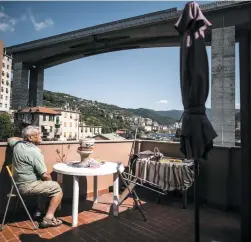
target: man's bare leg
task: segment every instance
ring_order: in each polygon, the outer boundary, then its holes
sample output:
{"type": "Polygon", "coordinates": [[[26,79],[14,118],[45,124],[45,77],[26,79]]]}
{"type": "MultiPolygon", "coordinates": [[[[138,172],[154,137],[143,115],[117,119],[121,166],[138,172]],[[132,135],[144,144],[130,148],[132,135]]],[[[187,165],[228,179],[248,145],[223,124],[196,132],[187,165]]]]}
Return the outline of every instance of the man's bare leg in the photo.
{"type": "Polygon", "coordinates": [[[60,204],[63,196],[63,193],[62,192],[58,192],[55,196],[51,198],[47,212],[45,217],[49,219],[52,219],[54,216],[56,210],[60,204]]]}

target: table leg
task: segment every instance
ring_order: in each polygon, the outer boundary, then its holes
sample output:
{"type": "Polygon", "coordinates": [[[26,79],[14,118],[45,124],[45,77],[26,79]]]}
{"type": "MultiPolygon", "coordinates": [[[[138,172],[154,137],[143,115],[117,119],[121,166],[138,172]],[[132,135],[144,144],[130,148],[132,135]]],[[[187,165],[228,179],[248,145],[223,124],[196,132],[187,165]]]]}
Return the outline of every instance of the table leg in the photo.
{"type": "Polygon", "coordinates": [[[72,227],[76,227],[78,223],[78,215],[79,199],[79,177],[77,176],[73,176],[73,196],[72,213],[72,227]]]}
{"type": "Polygon", "coordinates": [[[113,176],[113,214],[114,216],[118,216],[119,204],[119,184],[118,173],[114,173],[113,176]]]}
{"type": "Polygon", "coordinates": [[[94,195],[94,203],[97,203],[98,201],[98,180],[97,176],[94,176],[94,181],[93,179],[94,185],[94,189],[93,193],[94,195]]]}

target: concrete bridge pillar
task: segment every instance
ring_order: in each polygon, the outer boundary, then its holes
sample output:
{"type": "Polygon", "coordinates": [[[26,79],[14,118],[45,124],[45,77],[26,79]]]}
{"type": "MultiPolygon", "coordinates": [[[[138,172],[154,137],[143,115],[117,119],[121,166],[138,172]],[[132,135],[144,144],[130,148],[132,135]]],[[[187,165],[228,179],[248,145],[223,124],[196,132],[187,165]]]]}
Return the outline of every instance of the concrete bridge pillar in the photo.
{"type": "Polygon", "coordinates": [[[28,103],[30,107],[41,106],[43,105],[43,94],[44,76],[44,69],[41,67],[35,67],[31,69],[30,68],[30,73],[29,92],[29,103],[28,103]]]}
{"type": "Polygon", "coordinates": [[[12,91],[12,108],[15,109],[27,107],[28,97],[28,86],[29,70],[28,66],[24,63],[20,62],[14,64],[13,71],[12,91]]]}
{"type": "Polygon", "coordinates": [[[212,69],[211,74],[212,72],[211,100],[212,124],[214,128],[218,135],[214,142],[216,145],[231,146],[235,146],[235,26],[230,27],[214,29],[212,31],[212,41],[211,43],[212,47],[211,52],[212,50],[212,63],[211,67],[212,69]]]}

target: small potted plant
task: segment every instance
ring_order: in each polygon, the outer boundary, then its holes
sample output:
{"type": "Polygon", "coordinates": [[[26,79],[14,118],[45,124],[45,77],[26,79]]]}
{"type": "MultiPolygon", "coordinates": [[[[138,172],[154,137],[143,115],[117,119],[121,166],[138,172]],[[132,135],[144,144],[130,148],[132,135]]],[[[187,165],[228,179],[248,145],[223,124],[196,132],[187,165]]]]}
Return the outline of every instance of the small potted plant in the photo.
{"type": "MultiPolygon", "coordinates": [[[[67,158],[68,151],[70,150],[70,145],[67,146],[67,154],[65,154],[63,148],[63,144],[62,147],[61,151],[58,149],[56,149],[56,152],[58,156],[58,159],[55,161],[61,163],[65,163],[67,158]]],[[[57,173],[57,181],[62,187],[63,185],[63,174],[61,174],[57,173]]]]}

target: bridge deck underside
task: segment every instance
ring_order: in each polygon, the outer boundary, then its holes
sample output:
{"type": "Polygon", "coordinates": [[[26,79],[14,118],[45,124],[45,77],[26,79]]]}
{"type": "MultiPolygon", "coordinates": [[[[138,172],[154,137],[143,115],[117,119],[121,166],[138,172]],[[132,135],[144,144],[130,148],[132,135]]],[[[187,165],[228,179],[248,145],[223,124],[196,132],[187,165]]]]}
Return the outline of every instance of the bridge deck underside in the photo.
{"type": "MultiPolygon", "coordinates": [[[[23,44],[31,47],[22,50],[22,45],[10,47],[6,49],[8,53],[13,54],[15,62],[24,62],[31,65],[43,66],[44,69],[70,61],[94,55],[116,51],[142,48],[163,47],[168,47],[179,46],[180,43],[178,34],[174,27],[177,17],[173,18],[168,20],[164,20],[146,24],[143,22],[133,27],[126,27],[126,24],[116,31],[110,31],[86,36],[71,38],[66,37],[64,41],[57,41],[57,36],[49,37],[45,44],[43,38],[40,42],[36,41],[36,48],[32,44],[33,42],[23,44]]],[[[236,39],[238,42],[238,33],[244,28],[249,27],[251,20],[251,3],[243,5],[238,5],[238,7],[229,7],[227,10],[223,9],[216,11],[209,11],[204,13],[212,24],[214,28],[233,26],[236,26],[236,39]]],[[[209,30],[206,36],[206,41],[210,46],[211,38],[211,31],[209,30]]],[[[74,32],[70,32],[69,35],[74,32]]]]}

